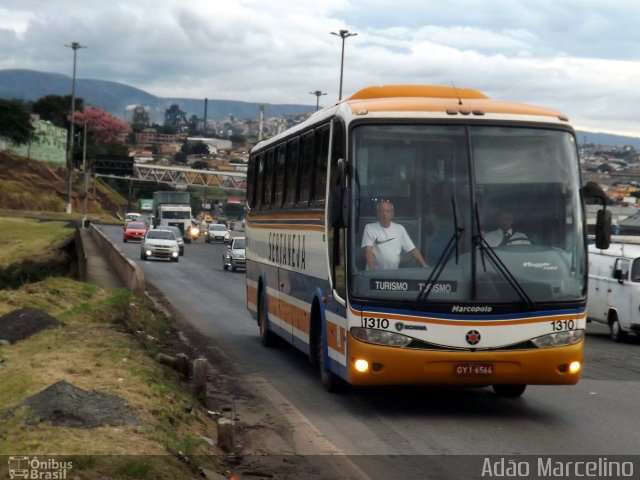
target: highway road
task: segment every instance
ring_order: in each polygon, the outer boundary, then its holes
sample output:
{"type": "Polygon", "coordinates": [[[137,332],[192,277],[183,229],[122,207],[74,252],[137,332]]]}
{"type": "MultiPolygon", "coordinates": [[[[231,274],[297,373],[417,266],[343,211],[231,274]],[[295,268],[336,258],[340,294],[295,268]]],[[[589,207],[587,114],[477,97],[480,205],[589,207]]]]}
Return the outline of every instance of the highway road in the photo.
{"type": "Polygon", "coordinates": [[[402,478],[425,478],[425,469],[441,472],[433,478],[450,478],[451,464],[424,466],[425,455],[596,455],[601,456],[638,455],[640,448],[637,417],[640,403],[640,337],[632,337],[627,343],[617,344],[609,340],[605,327],[589,324],[587,337],[585,367],[582,379],[577,386],[529,386],[523,397],[516,399],[499,398],[488,388],[465,389],[447,388],[386,388],[362,389],[339,395],[326,393],[304,357],[295,350],[286,346],[269,350],[261,345],[256,324],[245,309],[244,272],[226,272],[222,270],[223,245],[198,242],[185,246],[186,253],[178,263],[139,260],[139,244],[121,242],[121,227],[101,226],[102,230],[125,252],[142,266],[146,277],[209,341],[228,356],[243,374],[247,383],[257,379],[282,403],[320,439],[315,445],[319,453],[343,453],[352,456],[366,478],[388,478],[391,471],[398,473],[398,463],[389,459],[402,455],[402,478]]]}

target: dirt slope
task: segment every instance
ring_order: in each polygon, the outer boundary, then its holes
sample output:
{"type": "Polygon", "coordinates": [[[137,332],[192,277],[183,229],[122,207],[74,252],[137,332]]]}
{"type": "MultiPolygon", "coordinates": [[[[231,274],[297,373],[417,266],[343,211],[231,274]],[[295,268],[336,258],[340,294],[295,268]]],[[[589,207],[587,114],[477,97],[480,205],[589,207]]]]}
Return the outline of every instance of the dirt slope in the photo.
{"type": "MultiPolygon", "coordinates": [[[[67,200],[66,169],[51,164],[28,159],[5,152],[0,152],[0,209],[12,210],[35,211],[64,212],[67,200]]],[[[126,201],[107,187],[102,182],[98,181],[95,199],[93,195],[93,180],[90,180],[89,186],[88,209],[90,214],[108,214],[113,215],[126,201]]],[[[74,183],[72,197],[74,213],[80,211],[82,206],[82,176],[77,173],[74,177],[74,183]]]]}

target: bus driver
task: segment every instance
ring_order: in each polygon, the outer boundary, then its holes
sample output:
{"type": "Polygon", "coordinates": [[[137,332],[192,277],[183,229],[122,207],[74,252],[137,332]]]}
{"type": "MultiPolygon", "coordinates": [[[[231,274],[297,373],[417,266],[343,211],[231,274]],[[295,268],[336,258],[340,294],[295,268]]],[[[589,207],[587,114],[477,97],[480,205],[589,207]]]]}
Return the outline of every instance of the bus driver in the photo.
{"type": "Polygon", "coordinates": [[[408,252],[422,267],[426,267],[426,263],[421,254],[417,249],[403,226],[392,221],[394,214],[394,208],[391,202],[384,200],[377,204],[376,210],[378,222],[367,224],[364,230],[362,245],[365,254],[367,270],[382,269],[397,269],[399,266],[401,251],[408,252]]]}

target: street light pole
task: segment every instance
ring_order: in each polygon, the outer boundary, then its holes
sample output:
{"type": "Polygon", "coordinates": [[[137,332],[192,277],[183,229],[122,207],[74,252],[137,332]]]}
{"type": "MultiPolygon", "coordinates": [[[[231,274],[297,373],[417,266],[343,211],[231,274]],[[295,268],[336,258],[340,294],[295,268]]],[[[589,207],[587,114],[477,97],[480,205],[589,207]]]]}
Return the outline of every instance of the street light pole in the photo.
{"type": "Polygon", "coordinates": [[[88,206],[88,180],[89,174],[87,168],[86,150],[87,148],[87,123],[86,118],[84,122],[83,135],[83,182],[84,186],[83,191],[83,206],[82,210],[83,214],[82,219],[82,228],[86,228],[87,224],[88,206]]]}
{"type": "Polygon", "coordinates": [[[81,48],[87,48],[81,45],[77,42],[72,42],[72,45],[64,45],[73,49],[73,68],[72,87],[71,110],[70,143],[69,141],[67,164],[68,168],[67,189],[67,197],[66,214],[72,214],[72,196],[73,174],[73,158],[75,127],[75,95],[76,73],[76,62],[77,50],[81,48]]]}
{"type": "Polygon", "coordinates": [[[352,33],[345,29],[341,29],[343,30],[339,30],[339,33],[331,32],[330,33],[337,36],[341,37],[342,41],[341,58],[340,76],[339,95],[339,100],[343,99],[342,98],[343,81],[344,59],[345,39],[351,36],[356,36],[358,33],[352,33]]]}
{"type": "Polygon", "coordinates": [[[319,90],[315,90],[317,91],[310,92],[308,93],[314,95],[317,97],[316,106],[316,111],[320,110],[319,109],[319,100],[320,96],[327,95],[327,93],[319,90]]]}

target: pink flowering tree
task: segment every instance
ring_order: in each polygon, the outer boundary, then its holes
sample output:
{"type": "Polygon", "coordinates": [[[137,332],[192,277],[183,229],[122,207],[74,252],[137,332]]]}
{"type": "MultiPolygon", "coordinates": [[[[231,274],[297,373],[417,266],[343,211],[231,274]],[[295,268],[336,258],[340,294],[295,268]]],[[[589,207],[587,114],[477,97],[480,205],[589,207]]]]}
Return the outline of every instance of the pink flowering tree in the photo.
{"type": "Polygon", "coordinates": [[[120,120],[102,109],[93,107],[86,107],[81,111],[75,112],[75,120],[77,136],[74,148],[74,158],[77,165],[82,157],[83,134],[82,132],[86,121],[87,135],[87,157],[92,158],[97,154],[128,155],[128,148],[125,144],[128,135],[132,130],[129,124],[120,120]]]}
{"type": "Polygon", "coordinates": [[[86,121],[88,132],[92,134],[96,142],[100,144],[122,143],[126,140],[126,136],[131,132],[131,128],[129,124],[120,120],[101,109],[93,107],[87,107],[82,111],[75,113],[75,124],[81,129],[86,121]]]}

